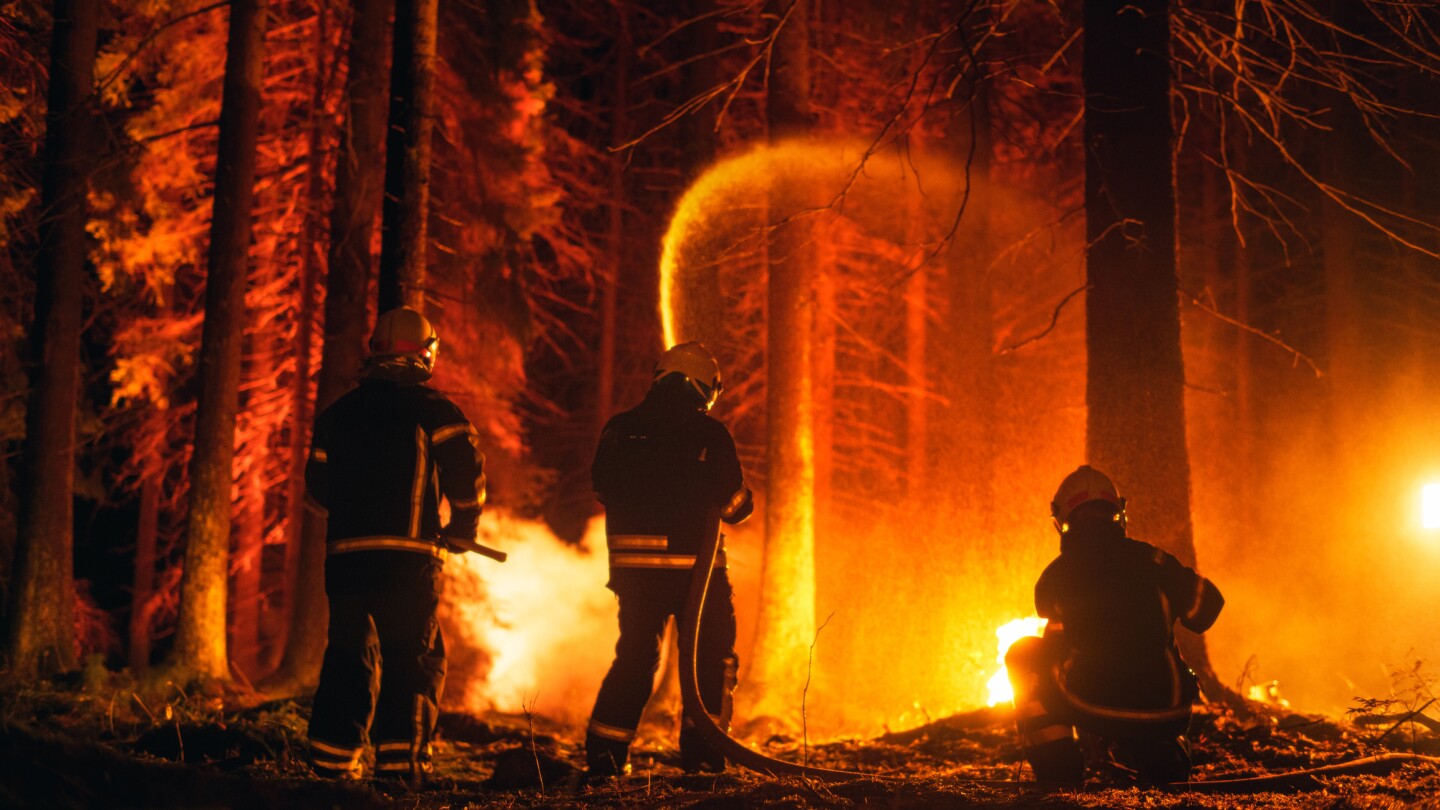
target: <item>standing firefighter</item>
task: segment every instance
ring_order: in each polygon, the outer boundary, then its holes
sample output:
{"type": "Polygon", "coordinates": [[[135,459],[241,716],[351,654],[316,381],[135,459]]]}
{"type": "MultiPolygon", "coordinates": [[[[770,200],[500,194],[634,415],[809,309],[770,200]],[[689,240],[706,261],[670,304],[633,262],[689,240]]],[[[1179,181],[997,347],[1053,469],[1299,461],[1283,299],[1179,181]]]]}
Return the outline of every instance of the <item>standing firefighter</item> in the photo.
{"type": "MultiPolygon", "coordinates": [[[[745,485],[732,437],[724,425],[707,414],[722,389],[717,361],[701,344],[689,341],[667,350],[655,367],[652,387],[641,404],[612,418],[603,431],[592,471],[594,489],[605,507],[610,566],[609,588],[618,596],[620,633],[614,663],[602,683],[586,734],[588,776],[592,781],[628,772],[628,750],[652,688],[667,619],[683,615],[692,568],[703,540],[718,533],[720,521],[733,524],[746,520],[753,508],[750,490],[745,485]]],[[[697,677],[704,708],[724,728],[728,726],[738,661],[735,652],[736,623],[723,546],[717,553],[711,588],[705,603],[698,636],[697,677]]],[[[682,766],[689,771],[722,771],[726,763],[722,754],[711,749],[687,720],[680,736],[682,766]]]]}
{"type": "Polygon", "coordinates": [[[1005,658],[1015,695],[1017,723],[1025,753],[1039,781],[1070,783],[1083,781],[1085,762],[1076,727],[1113,745],[1121,760],[1135,767],[1142,779],[1153,783],[1186,782],[1191,764],[1185,735],[1198,691],[1196,679],[1179,655],[1174,638],[1174,621],[1198,633],[1212,626],[1224,603],[1218,588],[1169,553],[1126,536],[1125,503],[1108,477],[1088,466],[1081,466],[1062,482],[1050,508],[1061,540],[1061,554],[1043,572],[1034,590],[1038,615],[1049,620],[1043,638],[1025,638],[1013,645],[1005,658]]]}
{"type": "Polygon", "coordinates": [[[416,311],[400,307],[380,315],[370,342],[371,355],[357,387],[317,416],[306,478],[310,496],[328,511],[325,582],[329,605],[328,639],[309,729],[312,764],[321,775],[358,778],[361,753],[373,722],[376,777],[404,778],[418,784],[429,764],[429,750],[446,669],[444,644],[436,618],[448,538],[473,541],[485,496],[482,454],[477,450],[476,432],[459,408],[426,383],[433,369],[439,339],[430,323],[416,311]],[[439,507],[442,496],[450,502],[450,522],[441,527],[439,507]]]}

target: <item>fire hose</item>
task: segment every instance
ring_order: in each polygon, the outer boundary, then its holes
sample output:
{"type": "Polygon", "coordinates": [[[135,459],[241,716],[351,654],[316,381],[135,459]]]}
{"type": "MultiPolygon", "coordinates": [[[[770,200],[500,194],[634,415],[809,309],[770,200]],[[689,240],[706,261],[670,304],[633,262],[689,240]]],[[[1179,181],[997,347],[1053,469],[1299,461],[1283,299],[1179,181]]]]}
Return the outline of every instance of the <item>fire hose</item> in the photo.
{"type": "MultiPolygon", "coordinates": [[[[797,776],[837,782],[858,779],[902,781],[908,777],[815,767],[773,758],[752,749],[730,736],[704,708],[696,674],[699,626],[720,539],[718,532],[701,546],[693,571],[684,614],[678,626],[680,655],[679,666],[683,713],[706,742],[727,759],[751,771],[772,776],[797,776]]],[[[1357,774],[1384,775],[1406,764],[1428,763],[1440,766],[1440,758],[1415,754],[1387,753],[1346,762],[1263,776],[1168,784],[1157,787],[1169,791],[1191,791],[1209,793],[1244,793],[1261,791],[1300,790],[1322,787],[1321,778],[1357,774]]],[[[1008,780],[967,780],[967,784],[1045,790],[1073,790],[1077,787],[1008,780]]]]}

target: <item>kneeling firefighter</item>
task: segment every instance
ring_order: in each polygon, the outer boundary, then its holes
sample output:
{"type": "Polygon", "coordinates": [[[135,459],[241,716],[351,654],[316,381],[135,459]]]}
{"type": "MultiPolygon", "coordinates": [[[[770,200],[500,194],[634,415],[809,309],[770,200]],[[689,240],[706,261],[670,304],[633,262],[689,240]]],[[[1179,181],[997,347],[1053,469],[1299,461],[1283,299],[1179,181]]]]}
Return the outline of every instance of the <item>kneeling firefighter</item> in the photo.
{"type": "Polygon", "coordinates": [[[312,766],[323,776],[357,778],[368,732],[374,739],[376,776],[421,781],[429,765],[431,741],[446,670],[445,650],[436,616],[440,596],[442,564],[449,550],[446,537],[473,541],[485,498],[484,457],[478,450],[476,432],[461,410],[441,393],[425,385],[433,369],[439,340],[431,324],[419,312],[401,307],[380,315],[370,342],[371,355],[356,387],[317,416],[305,479],[311,497],[328,511],[325,584],[329,605],[328,640],[309,727],[312,766]],[[440,498],[449,500],[450,521],[440,525],[440,498]]]}
{"type": "MultiPolygon", "coordinates": [[[[722,389],[718,364],[701,344],[690,341],[667,350],[655,366],[652,387],[639,406],[614,416],[604,428],[592,469],[593,486],[605,509],[610,568],[609,588],[618,596],[620,634],[613,663],[599,691],[586,734],[587,778],[594,780],[626,773],[629,747],[651,692],[667,621],[684,613],[692,569],[703,539],[715,537],[721,521],[736,524],[750,516],[753,506],[731,435],[722,423],[708,415],[722,389]]],[[[722,543],[717,555],[711,587],[701,616],[696,669],[703,708],[724,728],[728,726],[738,661],[735,651],[736,622],[722,543]]],[[[681,760],[685,770],[723,771],[725,757],[711,748],[687,721],[680,734],[681,760]]]]}
{"type": "Polygon", "coordinates": [[[1076,727],[1114,746],[1122,762],[1132,765],[1144,780],[1156,783],[1187,781],[1190,765],[1186,732],[1198,690],[1196,678],[1179,655],[1174,636],[1174,622],[1201,633],[1214,623],[1224,603],[1218,588],[1166,551],[1127,537],[1125,503],[1108,477],[1089,466],[1081,466],[1063,480],[1050,507],[1060,537],[1061,553],[1044,571],[1035,586],[1036,613],[1049,620],[1042,638],[1025,638],[1013,645],[1005,658],[1015,696],[1016,720],[1026,757],[1039,781],[1074,783],[1084,780],[1085,760],[1076,727]]]}

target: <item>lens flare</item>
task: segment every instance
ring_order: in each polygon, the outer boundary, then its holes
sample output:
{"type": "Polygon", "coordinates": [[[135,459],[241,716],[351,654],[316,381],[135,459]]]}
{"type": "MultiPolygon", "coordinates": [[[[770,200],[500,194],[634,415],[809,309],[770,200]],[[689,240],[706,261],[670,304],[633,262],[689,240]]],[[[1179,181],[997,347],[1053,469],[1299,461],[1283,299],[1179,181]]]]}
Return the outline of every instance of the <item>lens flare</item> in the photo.
{"type": "Polygon", "coordinates": [[[998,639],[997,650],[997,661],[1001,668],[987,682],[988,696],[988,706],[995,706],[1001,703],[1012,701],[1014,697],[1004,662],[1006,653],[1015,642],[1027,636],[1040,637],[1048,620],[1034,616],[1013,620],[998,628],[995,632],[998,639]]]}
{"type": "Polygon", "coordinates": [[[1430,484],[1423,487],[1422,492],[1422,527],[1426,529],[1440,529],[1440,484],[1430,484]]]}

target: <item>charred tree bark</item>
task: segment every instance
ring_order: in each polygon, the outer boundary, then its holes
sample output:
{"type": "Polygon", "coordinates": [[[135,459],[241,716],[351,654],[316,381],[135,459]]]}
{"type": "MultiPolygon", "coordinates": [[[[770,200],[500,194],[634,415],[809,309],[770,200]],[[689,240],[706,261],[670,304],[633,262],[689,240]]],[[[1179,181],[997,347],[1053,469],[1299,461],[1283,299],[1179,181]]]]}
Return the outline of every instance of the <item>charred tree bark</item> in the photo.
{"type": "Polygon", "coordinates": [[[199,383],[194,448],[189,470],[191,488],[176,640],[168,662],[172,669],[200,680],[229,679],[226,636],[227,567],[231,522],[234,447],[245,313],[244,297],[253,199],[265,25],[265,0],[232,0],[230,14],[206,288],[205,315],[199,361],[199,383]]]}
{"type": "Polygon", "coordinates": [[[82,322],[82,303],[87,245],[85,232],[87,179],[92,165],[90,98],[94,83],[99,4],[94,0],[59,0],[55,3],[41,196],[43,211],[39,232],[37,297],[31,334],[34,368],[26,418],[16,553],[5,650],[13,676],[29,679],[75,668],[73,557],[73,478],[82,322]]]}
{"type": "MultiPolygon", "coordinates": [[[[767,330],[767,490],[765,508],[765,547],[758,619],[750,677],[759,696],[753,711],[758,716],[783,717],[793,712],[806,672],[807,652],[815,633],[815,454],[813,412],[813,344],[816,299],[814,255],[800,222],[772,224],[770,231],[767,330]]],[[[776,3],[783,22],[775,46],[766,108],[771,141],[803,133],[811,125],[808,0],[776,3]]],[[[785,189],[772,192],[771,211],[798,209],[785,203],[785,189]]]]}
{"type": "MultiPolygon", "coordinates": [[[[324,308],[324,335],[314,410],[324,410],[351,387],[364,357],[367,326],[367,293],[373,270],[372,239],[381,204],[386,114],[386,74],[384,58],[390,0],[356,0],[350,32],[346,85],[347,113],[341,130],[332,210],[324,308]]],[[[326,638],[328,603],[324,591],[325,517],[307,502],[301,516],[301,532],[284,658],[273,679],[278,692],[317,684],[326,638]]]]}
{"type": "Polygon", "coordinates": [[[386,150],[380,270],[379,312],[403,305],[423,312],[426,257],[433,97],[435,73],[438,0],[397,0],[392,46],[392,63],[386,150]]]}
{"type": "MultiPolygon", "coordinates": [[[[1184,367],[1180,341],[1176,260],[1176,216],[1173,129],[1170,115],[1169,0],[1086,0],[1084,62],[1087,249],[1087,277],[1091,287],[1087,299],[1087,455],[1090,463],[1110,475],[1129,498],[1132,526],[1190,566],[1197,565],[1190,509],[1190,468],[1185,428],[1184,367]]],[[[1222,688],[1211,669],[1203,639],[1181,630],[1187,660],[1210,689],[1222,688]]]]}

